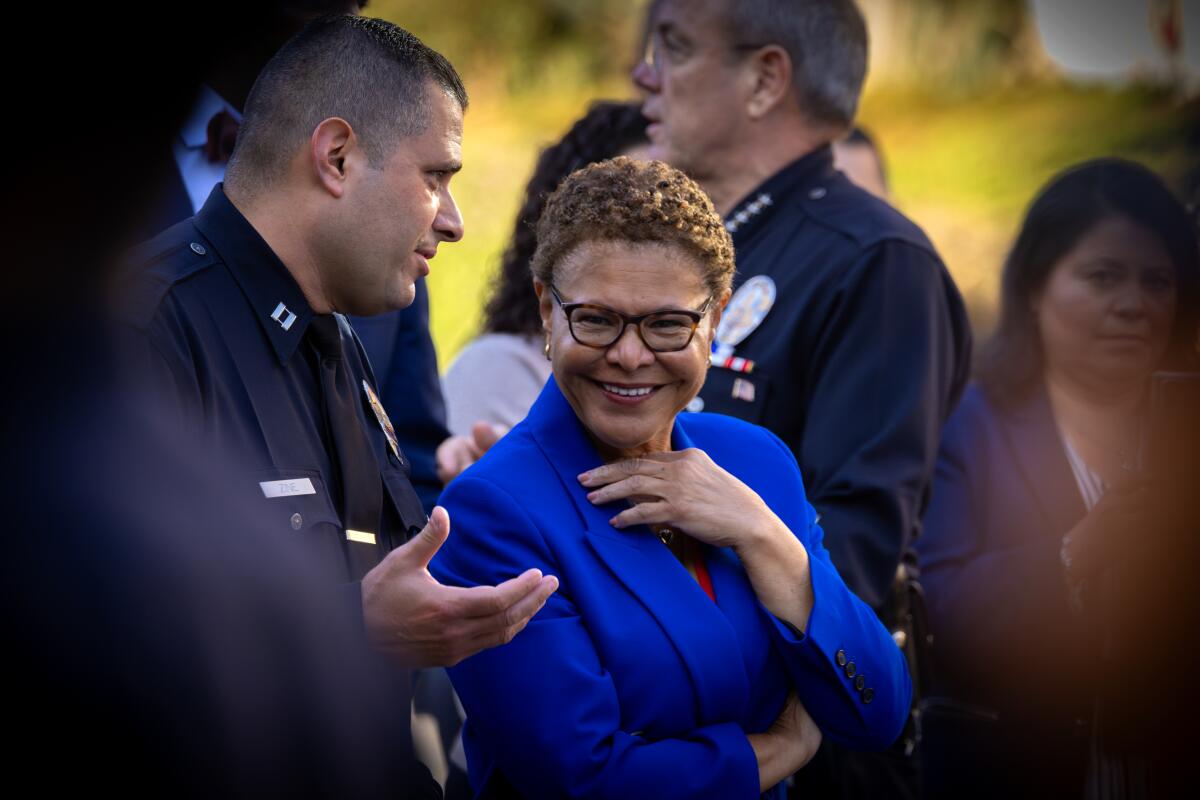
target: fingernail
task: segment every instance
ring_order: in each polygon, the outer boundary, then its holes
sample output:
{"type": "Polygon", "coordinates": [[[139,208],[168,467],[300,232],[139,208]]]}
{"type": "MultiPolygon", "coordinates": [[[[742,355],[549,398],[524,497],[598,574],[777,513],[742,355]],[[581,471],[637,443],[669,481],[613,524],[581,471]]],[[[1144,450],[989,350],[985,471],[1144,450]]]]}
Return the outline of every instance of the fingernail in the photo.
{"type": "Polygon", "coordinates": [[[585,472],[576,477],[580,482],[586,486],[590,484],[591,477],[590,472],[585,472]]]}
{"type": "Polygon", "coordinates": [[[594,492],[589,492],[586,496],[590,502],[594,502],[598,492],[592,491],[594,492]]]}

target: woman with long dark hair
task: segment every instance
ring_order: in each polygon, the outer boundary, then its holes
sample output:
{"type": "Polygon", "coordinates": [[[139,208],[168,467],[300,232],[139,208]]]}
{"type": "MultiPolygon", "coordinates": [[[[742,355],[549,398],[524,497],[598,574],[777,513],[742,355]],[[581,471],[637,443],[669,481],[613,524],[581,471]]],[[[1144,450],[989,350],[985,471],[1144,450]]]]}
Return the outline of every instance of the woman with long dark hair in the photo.
{"type": "Polygon", "coordinates": [[[925,792],[932,796],[1129,797],[1153,790],[1155,778],[1144,759],[1126,757],[1132,750],[1116,744],[1119,726],[1100,712],[1116,641],[1115,623],[1130,610],[1113,586],[1129,585],[1140,560],[1153,550],[1153,494],[1138,467],[1147,421],[1147,390],[1154,371],[1188,366],[1196,327],[1198,296],[1197,245],[1184,209],[1155,174],[1129,161],[1106,159],[1083,163],[1056,176],[1032,203],[1003,271],[1000,326],[979,357],[977,379],[946,426],[919,548],[935,643],[937,691],[951,702],[932,704],[925,716],[925,792]]]}

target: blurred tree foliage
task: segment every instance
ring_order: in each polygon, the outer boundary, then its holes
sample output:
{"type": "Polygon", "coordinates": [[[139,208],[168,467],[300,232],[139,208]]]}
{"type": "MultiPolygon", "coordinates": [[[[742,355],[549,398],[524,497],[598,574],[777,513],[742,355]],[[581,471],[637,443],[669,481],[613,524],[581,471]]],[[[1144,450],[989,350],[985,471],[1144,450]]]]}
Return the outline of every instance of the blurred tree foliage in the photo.
{"type": "Polygon", "coordinates": [[[935,86],[944,96],[963,96],[999,85],[1008,85],[1047,75],[1054,70],[1043,49],[1027,0],[859,0],[868,19],[871,36],[871,77],[873,85],[908,86],[916,85],[935,86]]]}
{"type": "Polygon", "coordinates": [[[446,55],[466,75],[484,77],[493,85],[500,84],[509,93],[524,94],[566,77],[583,87],[602,83],[629,68],[635,59],[643,0],[445,0],[441,2],[404,2],[400,0],[377,0],[368,6],[367,13],[389,18],[417,33],[446,55]]]}

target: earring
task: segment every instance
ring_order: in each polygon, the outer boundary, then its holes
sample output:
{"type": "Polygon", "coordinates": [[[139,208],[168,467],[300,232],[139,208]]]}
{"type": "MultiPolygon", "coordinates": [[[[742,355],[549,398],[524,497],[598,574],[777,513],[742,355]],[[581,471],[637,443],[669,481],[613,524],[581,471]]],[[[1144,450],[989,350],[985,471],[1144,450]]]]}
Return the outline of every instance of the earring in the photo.
{"type": "Polygon", "coordinates": [[[550,349],[550,339],[548,334],[545,340],[543,351],[544,355],[548,361],[551,360],[550,349]]]}

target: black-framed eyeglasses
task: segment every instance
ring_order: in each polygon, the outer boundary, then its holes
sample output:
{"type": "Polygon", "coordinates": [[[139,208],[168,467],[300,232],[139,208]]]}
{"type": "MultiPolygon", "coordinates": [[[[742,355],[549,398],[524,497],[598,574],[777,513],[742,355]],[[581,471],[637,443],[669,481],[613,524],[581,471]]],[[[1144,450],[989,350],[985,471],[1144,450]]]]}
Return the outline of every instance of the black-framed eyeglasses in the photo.
{"type": "Polygon", "coordinates": [[[679,352],[689,345],[711,302],[711,297],[697,310],[662,310],[640,315],[630,316],[604,306],[585,303],[566,303],[552,284],[549,289],[566,317],[572,337],[581,345],[600,349],[609,347],[618,341],[629,324],[635,326],[642,341],[651,352],[679,352]]]}
{"type": "MultiPolygon", "coordinates": [[[[661,52],[665,44],[661,41],[663,33],[659,30],[653,30],[646,37],[642,58],[642,62],[657,74],[661,71],[661,52]]],[[[734,43],[722,46],[734,53],[745,53],[758,50],[766,46],[766,44],[756,43],[734,43]]]]}

